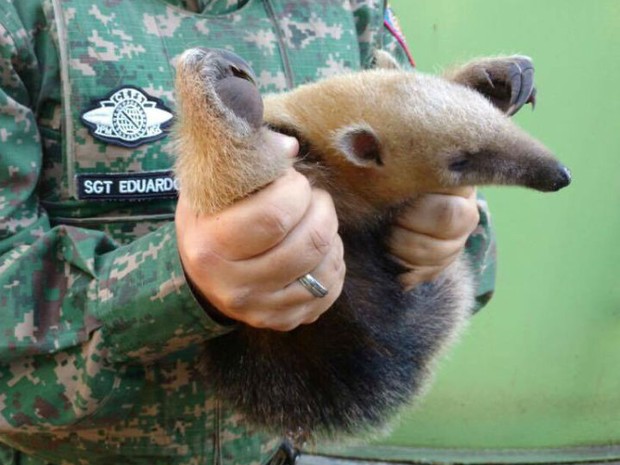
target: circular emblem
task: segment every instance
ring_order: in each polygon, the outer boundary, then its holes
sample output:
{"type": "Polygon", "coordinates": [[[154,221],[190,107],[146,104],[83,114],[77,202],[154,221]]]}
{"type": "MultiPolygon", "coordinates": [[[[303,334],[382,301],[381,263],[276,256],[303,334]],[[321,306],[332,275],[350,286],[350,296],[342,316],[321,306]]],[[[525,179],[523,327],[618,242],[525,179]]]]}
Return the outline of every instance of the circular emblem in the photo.
{"type": "Polygon", "coordinates": [[[142,89],[132,86],[123,86],[113,91],[105,97],[94,102],[94,106],[82,113],[80,118],[93,137],[102,141],[120,146],[133,148],[145,143],[156,141],[166,136],[165,130],[171,123],[173,116],[171,112],[160,99],[151,96],[142,89]]]}
{"type": "Polygon", "coordinates": [[[147,117],[146,112],[141,104],[135,100],[126,100],[121,102],[114,108],[112,116],[112,126],[116,132],[125,140],[130,141],[136,140],[145,135],[145,131],[147,122],[147,117]]]}

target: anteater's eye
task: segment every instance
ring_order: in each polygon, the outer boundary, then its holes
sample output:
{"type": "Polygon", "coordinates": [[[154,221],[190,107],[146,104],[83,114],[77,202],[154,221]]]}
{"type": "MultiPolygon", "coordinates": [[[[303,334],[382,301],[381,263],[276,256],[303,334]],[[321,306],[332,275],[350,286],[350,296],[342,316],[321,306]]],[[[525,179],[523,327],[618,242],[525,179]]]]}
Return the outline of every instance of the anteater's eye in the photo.
{"type": "Polygon", "coordinates": [[[458,158],[451,162],[449,166],[449,169],[453,171],[460,172],[464,171],[468,166],[470,164],[470,160],[469,158],[461,157],[463,158],[458,158]]]}
{"type": "Polygon", "coordinates": [[[234,76],[248,81],[254,84],[254,80],[253,79],[248,73],[241,69],[233,65],[230,65],[230,69],[232,73],[234,76]]]}

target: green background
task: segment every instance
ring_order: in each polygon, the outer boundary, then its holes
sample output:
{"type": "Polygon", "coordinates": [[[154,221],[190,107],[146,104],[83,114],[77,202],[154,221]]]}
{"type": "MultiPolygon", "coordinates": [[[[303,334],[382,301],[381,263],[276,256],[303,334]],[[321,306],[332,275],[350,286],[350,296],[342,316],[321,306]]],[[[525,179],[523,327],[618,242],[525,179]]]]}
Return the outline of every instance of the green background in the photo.
{"type": "Polygon", "coordinates": [[[389,436],[375,441],[371,446],[348,449],[345,455],[400,459],[514,462],[620,458],[620,248],[618,244],[620,222],[620,0],[392,0],[392,4],[420,71],[436,73],[446,66],[480,56],[519,53],[531,56],[535,61],[538,96],[536,110],[524,108],[514,119],[551,148],[573,173],[573,185],[557,194],[544,194],[517,188],[485,188],[498,238],[499,266],[496,293],[491,303],[473,319],[469,331],[441,367],[434,387],[418,406],[404,413],[389,436]]]}

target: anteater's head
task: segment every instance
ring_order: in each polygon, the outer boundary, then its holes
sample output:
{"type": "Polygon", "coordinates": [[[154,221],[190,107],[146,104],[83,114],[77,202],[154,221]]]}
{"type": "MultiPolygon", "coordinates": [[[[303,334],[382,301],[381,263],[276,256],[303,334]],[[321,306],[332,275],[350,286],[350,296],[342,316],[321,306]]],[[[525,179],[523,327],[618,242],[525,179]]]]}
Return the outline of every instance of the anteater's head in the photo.
{"type": "Polygon", "coordinates": [[[439,77],[397,70],[382,69],[350,74],[301,87],[288,94],[266,99],[266,120],[272,124],[290,129],[306,142],[312,158],[318,157],[337,178],[336,183],[345,185],[376,206],[399,202],[422,192],[429,192],[448,187],[495,184],[519,185],[542,191],[556,191],[570,184],[570,173],[542,144],[527,134],[477,92],[439,77]]]}

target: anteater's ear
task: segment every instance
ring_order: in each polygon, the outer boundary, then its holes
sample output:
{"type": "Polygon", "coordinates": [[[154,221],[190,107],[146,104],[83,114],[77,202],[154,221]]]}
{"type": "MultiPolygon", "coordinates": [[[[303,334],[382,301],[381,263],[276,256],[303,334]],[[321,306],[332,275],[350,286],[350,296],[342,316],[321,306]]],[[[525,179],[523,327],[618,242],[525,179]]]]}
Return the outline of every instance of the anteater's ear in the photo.
{"type": "Polygon", "coordinates": [[[398,70],[403,69],[399,62],[395,59],[393,55],[383,50],[375,50],[373,57],[374,59],[374,63],[373,68],[398,70]]]}
{"type": "Polygon", "coordinates": [[[379,139],[373,130],[368,125],[354,125],[343,128],[336,133],[335,138],[335,144],[337,149],[350,161],[357,166],[366,167],[382,166],[383,164],[381,145],[379,139]]]}

